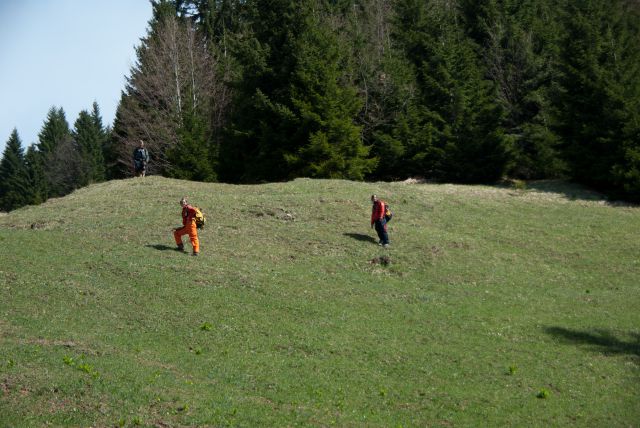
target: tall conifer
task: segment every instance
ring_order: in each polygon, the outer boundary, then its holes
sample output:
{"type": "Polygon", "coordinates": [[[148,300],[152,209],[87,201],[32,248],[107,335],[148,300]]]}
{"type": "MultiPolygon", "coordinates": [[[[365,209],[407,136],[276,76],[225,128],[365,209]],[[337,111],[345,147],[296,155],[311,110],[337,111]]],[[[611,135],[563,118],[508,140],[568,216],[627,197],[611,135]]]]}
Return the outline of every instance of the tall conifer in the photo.
{"type": "Polygon", "coordinates": [[[586,0],[581,2],[570,2],[566,11],[565,25],[567,30],[562,49],[561,65],[563,74],[558,110],[560,121],[560,131],[566,143],[566,151],[573,175],[577,180],[635,200],[640,199],[640,126],[638,110],[640,103],[640,23],[637,6],[623,0],[586,0]]]}
{"type": "Polygon", "coordinates": [[[18,133],[15,128],[6,144],[0,164],[0,210],[9,211],[20,207],[29,204],[32,198],[28,180],[27,170],[25,164],[24,153],[18,133]]]}
{"type": "Polygon", "coordinates": [[[97,104],[98,103],[94,103],[92,113],[82,110],[79,114],[78,118],[74,124],[73,137],[79,151],[81,165],[79,165],[80,175],[78,185],[83,186],[92,183],[103,181],[105,178],[105,169],[102,148],[105,138],[105,132],[102,126],[102,121],[97,104]]]}
{"type": "Polygon", "coordinates": [[[341,59],[335,35],[321,25],[322,10],[314,0],[299,1],[285,0],[268,1],[260,0],[253,3],[252,22],[253,37],[243,45],[240,54],[240,63],[243,69],[243,78],[238,87],[237,107],[230,129],[231,138],[224,147],[222,164],[228,180],[279,180],[301,175],[361,179],[376,164],[368,155],[369,150],[361,141],[359,128],[354,123],[360,103],[353,88],[341,79],[340,68],[341,59]]]}
{"type": "Polygon", "coordinates": [[[57,165],[56,162],[68,162],[57,153],[63,142],[67,142],[71,137],[71,132],[63,109],[52,107],[49,111],[43,126],[39,134],[39,141],[36,145],[38,155],[31,169],[32,177],[35,187],[43,194],[39,197],[44,201],[51,197],[61,196],[65,194],[64,186],[59,181],[59,175],[55,172],[64,170],[64,165],[57,165]]]}
{"type": "Polygon", "coordinates": [[[420,145],[411,149],[410,156],[420,163],[420,167],[429,177],[460,182],[479,182],[494,181],[502,176],[507,162],[506,143],[501,125],[502,111],[496,100],[494,84],[485,78],[485,72],[476,53],[477,47],[466,35],[459,23],[459,12],[455,2],[435,2],[427,4],[418,0],[400,0],[398,4],[398,36],[414,66],[419,93],[419,100],[404,124],[403,137],[420,145]]]}

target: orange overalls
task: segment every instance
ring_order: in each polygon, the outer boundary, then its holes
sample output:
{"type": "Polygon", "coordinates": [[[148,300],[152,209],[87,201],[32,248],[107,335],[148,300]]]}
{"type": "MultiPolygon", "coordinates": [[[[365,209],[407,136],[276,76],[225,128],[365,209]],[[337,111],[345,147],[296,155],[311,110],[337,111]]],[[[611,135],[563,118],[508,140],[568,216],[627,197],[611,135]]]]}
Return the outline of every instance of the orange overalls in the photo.
{"type": "Polygon", "coordinates": [[[182,236],[188,233],[190,240],[191,244],[193,248],[193,253],[199,253],[199,243],[196,226],[195,217],[195,209],[189,205],[186,205],[182,211],[182,215],[183,227],[179,229],[174,231],[174,235],[175,241],[178,246],[182,245],[182,236]]]}

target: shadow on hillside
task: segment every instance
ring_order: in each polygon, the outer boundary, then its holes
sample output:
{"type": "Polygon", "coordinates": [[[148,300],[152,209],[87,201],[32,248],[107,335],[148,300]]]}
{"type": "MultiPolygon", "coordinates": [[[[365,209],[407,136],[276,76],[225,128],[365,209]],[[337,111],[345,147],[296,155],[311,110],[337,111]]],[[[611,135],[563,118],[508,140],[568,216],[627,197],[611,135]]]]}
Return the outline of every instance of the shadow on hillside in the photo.
{"type": "Polygon", "coordinates": [[[345,233],[342,235],[350,237],[359,241],[366,242],[377,243],[376,239],[368,235],[356,233],[345,233]]]}
{"type": "MultiPolygon", "coordinates": [[[[549,179],[547,180],[534,180],[525,182],[525,186],[526,190],[544,193],[558,194],[563,196],[569,200],[576,201],[601,201],[613,206],[623,206],[634,207],[638,205],[620,200],[611,199],[604,194],[577,183],[556,179],[549,179]]],[[[504,188],[514,188],[514,183],[506,183],[497,186],[504,188]]]]}
{"type": "Polygon", "coordinates": [[[172,251],[176,251],[176,247],[174,246],[169,246],[162,244],[148,244],[150,245],[146,245],[146,247],[155,249],[161,251],[166,251],[170,250],[172,251]]]}
{"type": "Polygon", "coordinates": [[[527,188],[538,192],[551,193],[558,193],[564,195],[567,199],[574,200],[601,201],[608,201],[607,196],[596,191],[575,183],[559,180],[539,180],[535,181],[527,182],[527,188]]]}
{"type": "Polygon", "coordinates": [[[588,345],[596,351],[606,354],[625,354],[634,355],[640,357],[640,334],[632,334],[632,341],[625,341],[615,337],[612,332],[605,330],[597,330],[593,332],[589,332],[572,330],[560,327],[547,327],[544,331],[548,334],[569,343],[575,343],[581,345],[588,345]]]}

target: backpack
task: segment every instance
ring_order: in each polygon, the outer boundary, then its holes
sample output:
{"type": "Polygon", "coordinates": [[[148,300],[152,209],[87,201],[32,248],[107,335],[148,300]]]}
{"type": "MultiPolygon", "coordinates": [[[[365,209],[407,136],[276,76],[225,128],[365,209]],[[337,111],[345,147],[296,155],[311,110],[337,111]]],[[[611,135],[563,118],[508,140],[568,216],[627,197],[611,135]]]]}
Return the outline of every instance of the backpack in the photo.
{"type": "Polygon", "coordinates": [[[197,207],[193,207],[195,211],[195,220],[196,226],[199,230],[200,229],[204,228],[206,222],[206,218],[202,210],[201,209],[197,207]]]}
{"type": "Polygon", "coordinates": [[[142,161],[141,162],[146,160],[146,155],[145,151],[147,150],[141,148],[137,148],[134,153],[134,160],[138,161],[142,161]]]}
{"type": "Polygon", "coordinates": [[[388,222],[392,219],[393,215],[393,213],[390,209],[389,205],[385,203],[385,210],[384,215],[386,222],[388,222]]]}

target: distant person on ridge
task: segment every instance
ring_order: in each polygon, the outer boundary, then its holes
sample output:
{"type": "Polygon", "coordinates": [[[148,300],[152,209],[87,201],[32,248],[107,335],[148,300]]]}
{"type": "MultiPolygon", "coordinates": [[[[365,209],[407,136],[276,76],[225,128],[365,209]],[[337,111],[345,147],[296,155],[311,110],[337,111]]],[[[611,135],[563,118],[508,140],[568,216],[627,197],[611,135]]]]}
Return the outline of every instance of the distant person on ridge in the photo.
{"type": "Polygon", "coordinates": [[[174,229],[174,236],[178,251],[184,251],[184,246],[182,242],[182,236],[188,233],[193,250],[193,256],[199,256],[199,242],[197,232],[195,215],[196,217],[196,212],[195,208],[188,204],[186,196],[180,199],[180,204],[182,207],[182,219],[183,227],[174,229]]]}
{"type": "Polygon", "coordinates": [[[385,203],[377,198],[375,194],[371,196],[372,207],[371,224],[372,229],[374,226],[379,238],[379,245],[386,247],[388,247],[389,243],[385,214],[385,203]]]}
{"type": "Polygon", "coordinates": [[[144,146],[143,140],[140,140],[139,145],[134,151],[133,155],[134,169],[136,177],[145,177],[146,173],[146,167],[149,160],[149,155],[147,150],[144,146]]]}

